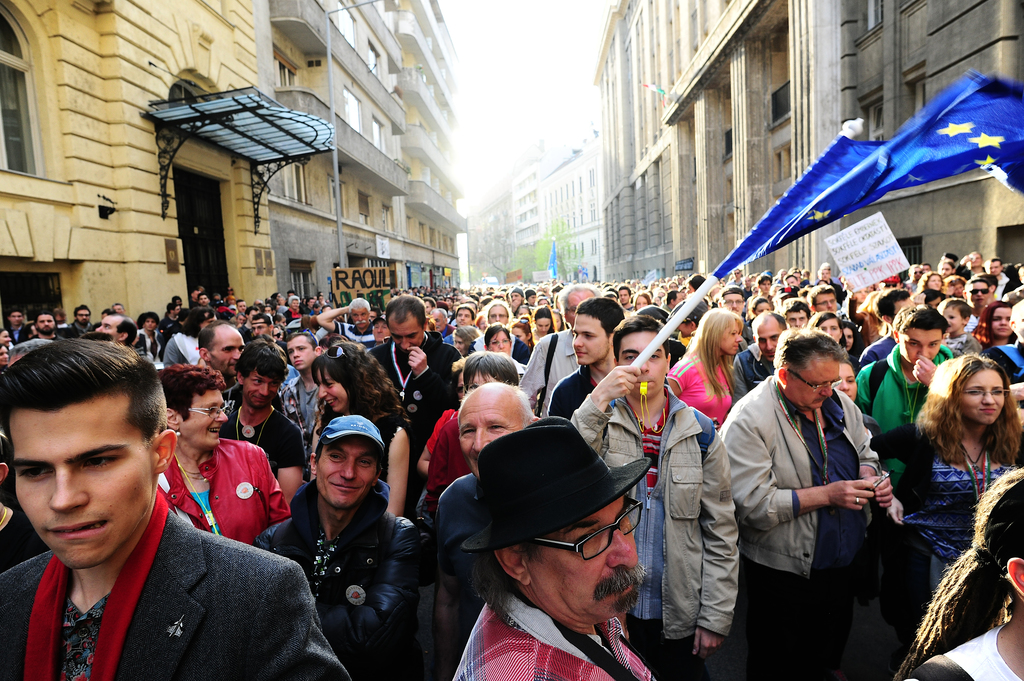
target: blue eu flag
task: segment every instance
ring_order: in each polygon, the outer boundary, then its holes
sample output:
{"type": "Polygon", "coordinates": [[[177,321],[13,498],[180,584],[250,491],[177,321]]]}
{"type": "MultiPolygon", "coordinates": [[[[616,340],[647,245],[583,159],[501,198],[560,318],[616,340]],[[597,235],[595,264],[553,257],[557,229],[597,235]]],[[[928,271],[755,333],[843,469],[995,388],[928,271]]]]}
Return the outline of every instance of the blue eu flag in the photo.
{"type": "Polygon", "coordinates": [[[1012,188],[1024,191],[1024,90],[1021,84],[971,72],[932,99],[887,142],[856,142],[840,136],[765,215],[713,273],[720,279],[737,267],[762,256],[876,201],[890,191],[914,186],[981,168],[987,170],[1012,188]]]}

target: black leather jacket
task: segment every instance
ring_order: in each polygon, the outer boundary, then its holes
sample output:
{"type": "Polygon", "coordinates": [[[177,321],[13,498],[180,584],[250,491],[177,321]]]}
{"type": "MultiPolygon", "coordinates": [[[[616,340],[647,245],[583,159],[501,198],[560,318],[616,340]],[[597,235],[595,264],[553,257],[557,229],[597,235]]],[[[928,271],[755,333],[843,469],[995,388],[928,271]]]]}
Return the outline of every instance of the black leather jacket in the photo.
{"type": "MultiPolygon", "coordinates": [[[[422,655],[416,641],[420,551],[420,533],[409,520],[386,513],[386,499],[374,492],[364,502],[365,512],[357,514],[352,523],[355,534],[339,546],[327,568],[327,574],[314,594],[323,632],[335,652],[354,680],[422,678],[422,655]]],[[[293,518],[266,531],[256,539],[255,545],[297,562],[309,579],[312,573],[320,522],[316,513],[316,481],[301,488],[292,503],[293,518]]]]}

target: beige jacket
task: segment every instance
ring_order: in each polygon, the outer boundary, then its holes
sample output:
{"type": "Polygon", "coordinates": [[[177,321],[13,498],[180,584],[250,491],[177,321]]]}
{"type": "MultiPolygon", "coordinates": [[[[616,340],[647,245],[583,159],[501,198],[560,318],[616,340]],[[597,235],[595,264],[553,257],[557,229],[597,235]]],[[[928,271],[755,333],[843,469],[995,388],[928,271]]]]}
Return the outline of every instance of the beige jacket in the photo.
{"type": "MultiPolygon", "coordinates": [[[[731,628],[738,587],[739,554],[737,549],[738,533],[731,491],[729,459],[722,441],[716,433],[703,461],[697,436],[703,431],[694,410],[670,394],[670,414],[663,434],[658,485],[662,487],[665,510],[664,569],[662,588],[662,613],[665,638],[680,639],[693,635],[696,626],[726,636],[731,628]]],[[[573,415],[572,423],[611,468],[644,457],[639,426],[624,399],[615,400],[605,413],[600,411],[588,397],[573,415]]]]}
{"type": "MultiPolygon", "coordinates": [[[[730,459],[734,495],[740,531],[740,553],[760,565],[809,577],[815,548],[818,513],[807,513],[794,518],[793,491],[813,486],[810,455],[788,421],[776,395],[773,380],[766,380],[734,405],[721,431],[730,459]]],[[[880,471],[878,457],[870,448],[861,412],[845,394],[836,391],[844,413],[845,435],[858,453],[860,465],[869,465],[880,471]]]]}

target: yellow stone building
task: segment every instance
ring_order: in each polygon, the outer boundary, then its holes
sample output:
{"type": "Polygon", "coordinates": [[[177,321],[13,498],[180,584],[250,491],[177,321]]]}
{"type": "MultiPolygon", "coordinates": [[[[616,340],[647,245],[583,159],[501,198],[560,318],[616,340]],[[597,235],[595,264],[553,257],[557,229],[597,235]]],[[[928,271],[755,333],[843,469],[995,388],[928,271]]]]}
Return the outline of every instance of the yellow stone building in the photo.
{"type": "Polygon", "coordinates": [[[92,308],[95,323],[100,310],[120,301],[132,317],[151,309],[163,316],[165,302],[200,282],[212,293],[230,284],[238,295],[250,301],[276,290],[265,195],[260,210],[264,229],[257,231],[253,208],[253,182],[247,157],[190,135],[175,155],[159,148],[151,102],[172,99],[201,103],[204,94],[248,88],[258,83],[252,4],[247,0],[175,0],[168,2],[121,0],[0,0],[0,302],[4,316],[14,307],[31,310],[61,306],[69,311],[82,302],[92,308]],[[161,164],[166,170],[166,192],[161,191],[161,164]]]}

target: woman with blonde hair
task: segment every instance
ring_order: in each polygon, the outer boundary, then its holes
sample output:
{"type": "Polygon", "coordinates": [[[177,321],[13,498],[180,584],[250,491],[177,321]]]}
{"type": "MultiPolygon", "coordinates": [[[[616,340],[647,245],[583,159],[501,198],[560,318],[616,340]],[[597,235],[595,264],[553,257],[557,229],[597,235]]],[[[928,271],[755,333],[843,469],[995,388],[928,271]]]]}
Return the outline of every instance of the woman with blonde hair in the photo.
{"type": "Polygon", "coordinates": [[[975,517],[972,546],[946,571],[914,640],[910,652],[896,675],[895,680],[947,678],[1006,679],[1024,678],[1024,471],[1017,470],[1000,478],[980,499],[975,517]]]}
{"type": "Polygon", "coordinates": [[[937,272],[929,272],[922,277],[918,282],[915,293],[922,293],[928,289],[941,292],[943,290],[944,282],[942,275],[937,272]]]}
{"type": "MultiPolygon", "coordinates": [[[[910,616],[902,627],[916,627],[944,570],[971,546],[973,520],[978,500],[994,480],[1021,464],[1022,439],[1021,422],[1006,373],[996,362],[978,355],[967,354],[938,365],[917,423],[898,427],[872,439],[871,446],[881,459],[898,459],[907,465],[898,481],[888,516],[900,528],[896,535],[904,569],[905,607],[910,616]]],[[[899,632],[903,641],[914,635],[912,629],[899,632]]]]}
{"type": "Polygon", "coordinates": [[[685,356],[669,371],[668,382],[673,393],[689,406],[693,407],[713,420],[718,428],[722,426],[732,404],[733,380],[733,359],[740,349],[743,325],[741,317],[733,312],[721,308],[711,310],[703,315],[685,356]]]}

